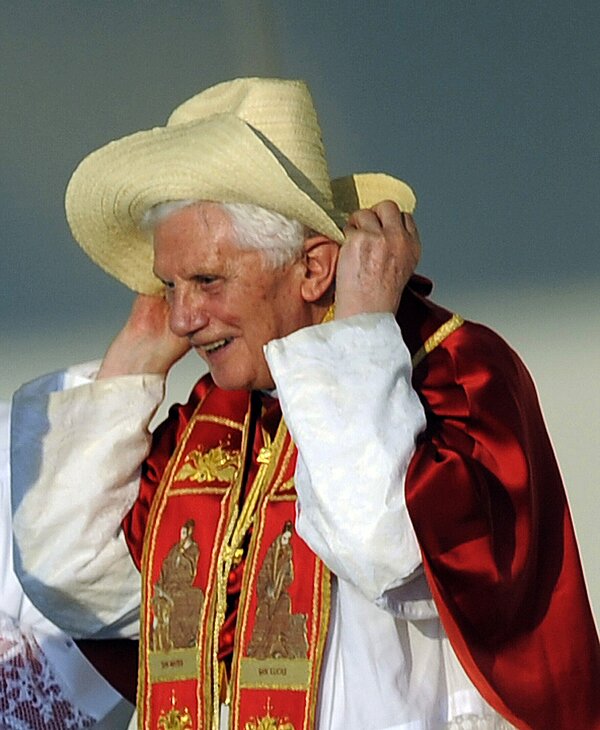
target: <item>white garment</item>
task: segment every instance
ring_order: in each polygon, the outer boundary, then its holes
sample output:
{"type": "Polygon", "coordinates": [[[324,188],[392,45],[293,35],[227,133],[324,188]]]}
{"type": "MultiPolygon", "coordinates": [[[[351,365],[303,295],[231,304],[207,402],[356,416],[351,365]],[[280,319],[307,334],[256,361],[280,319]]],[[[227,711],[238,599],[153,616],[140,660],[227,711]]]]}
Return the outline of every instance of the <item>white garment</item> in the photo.
{"type": "MultiPolygon", "coordinates": [[[[432,730],[460,726],[461,718],[474,715],[473,728],[490,729],[504,726],[464,674],[441,626],[420,566],[420,553],[404,500],[404,479],[417,436],[426,424],[422,408],[411,386],[410,356],[392,315],[361,315],[349,319],[308,328],[268,344],[265,349],[285,418],[299,451],[296,481],[298,496],[298,532],[335,573],[331,622],[322,675],[318,727],[324,730],[432,730]]],[[[133,376],[90,382],[90,368],[42,379],[21,390],[15,397],[14,491],[16,496],[15,529],[24,584],[56,619],[65,621],[70,630],[127,633],[135,630],[130,611],[139,598],[139,584],[118,525],[135,499],[139,467],[148,450],[147,426],[163,392],[159,376],[133,376]],[[44,545],[32,542],[31,535],[39,533],[42,522],[44,534],[58,534],[62,525],[69,524],[68,536],[44,545]],[[84,622],[64,604],[64,594],[77,596],[85,615],[84,622]],[[45,598],[41,581],[58,591],[45,598]]]]}
{"type": "Polygon", "coordinates": [[[139,468],[149,449],[148,422],[163,393],[162,377],[154,376],[126,377],[94,383],[90,381],[96,369],[94,364],[43,377],[17,391],[13,399],[11,458],[13,463],[12,486],[16,556],[15,567],[25,591],[46,616],[55,616],[62,629],[74,637],[137,637],[141,590],[139,573],[132,562],[119,524],[137,496],[139,468]],[[49,538],[48,544],[41,538],[46,535],[61,538],[49,538]]]}
{"type": "Polygon", "coordinates": [[[9,435],[10,409],[8,404],[0,403],[0,699],[0,726],[17,730],[60,727],[61,729],[91,727],[125,728],[132,708],[95,670],[79,650],[73,641],[39,612],[24,593],[13,570],[11,514],[9,483],[9,435]],[[109,715],[112,719],[110,725],[102,725],[109,715]]]}

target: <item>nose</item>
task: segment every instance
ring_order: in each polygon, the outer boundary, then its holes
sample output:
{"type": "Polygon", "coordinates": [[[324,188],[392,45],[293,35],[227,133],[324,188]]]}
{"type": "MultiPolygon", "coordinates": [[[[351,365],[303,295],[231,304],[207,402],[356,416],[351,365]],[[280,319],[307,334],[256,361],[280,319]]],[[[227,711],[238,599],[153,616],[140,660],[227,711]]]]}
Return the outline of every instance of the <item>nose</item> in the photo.
{"type": "Polygon", "coordinates": [[[174,334],[181,337],[191,336],[195,332],[205,327],[209,321],[209,317],[205,307],[205,299],[199,292],[184,288],[176,288],[172,293],[170,300],[169,327],[174,334]]]}

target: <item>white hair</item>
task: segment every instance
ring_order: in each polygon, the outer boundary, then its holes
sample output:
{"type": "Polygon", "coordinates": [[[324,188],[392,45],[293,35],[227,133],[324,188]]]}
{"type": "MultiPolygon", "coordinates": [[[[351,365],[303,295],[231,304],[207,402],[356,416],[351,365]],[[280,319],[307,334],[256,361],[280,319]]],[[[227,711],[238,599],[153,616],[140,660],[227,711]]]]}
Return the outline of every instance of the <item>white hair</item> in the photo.
{"type": "MultiPolygon", "coordinates": [[[[290,219],[276,212],[251,204],[229,203],[213,203],[227,214],[232,224],[238,246],[243,249],[253,249],[262,251],[266,262],[275,268],[282,267],[298,258],[303,249],[303,244],[307,231],[306,227],[298,221],[290,219]]],[[[203,202],[199,200],[185,199],[161,203],[154,206],[145,213],[141,225],[142,229],[152,231],[159,223],[178,210],[203,202]]]]}

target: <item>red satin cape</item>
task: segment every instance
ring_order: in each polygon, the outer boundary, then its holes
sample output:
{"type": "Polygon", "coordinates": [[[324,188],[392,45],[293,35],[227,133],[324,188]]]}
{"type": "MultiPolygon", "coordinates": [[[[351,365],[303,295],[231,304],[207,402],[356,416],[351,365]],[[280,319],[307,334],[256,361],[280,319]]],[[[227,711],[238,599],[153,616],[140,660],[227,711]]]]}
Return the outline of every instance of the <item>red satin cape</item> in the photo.
{"type": "MultiPolygon", "coordinates": [[[[534,730],[592,730],[600,728],[600,646],[589,604],[565,491],[531,377],[520,359],[497,335],[485,327],[467,322],[415,367],[413,382],[427,413],[427,428],[420,438],[406,478],[406,503],[421,547],[426,575],[445,629],[464,668],[485,699],[518,728],[534,730]]],[[[429,283],[417,279],[402,299],[400,325],[412,351],[451,315],[425,298],[429,283]]]]}

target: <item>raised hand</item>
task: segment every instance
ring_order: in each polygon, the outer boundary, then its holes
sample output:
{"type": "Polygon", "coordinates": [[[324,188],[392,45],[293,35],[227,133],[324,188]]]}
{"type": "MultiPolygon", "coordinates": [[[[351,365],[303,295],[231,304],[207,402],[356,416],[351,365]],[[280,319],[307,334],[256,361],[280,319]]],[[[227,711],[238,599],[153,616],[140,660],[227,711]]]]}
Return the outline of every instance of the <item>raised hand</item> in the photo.
{"type": "Polygon", "coordinates": [[[166,374],[172,365],[191,348],[187,338],[174,336],[169,327],[169,306],[165,299],[159,296],[140,295],[135,298],[128,320],[107,351],[97,377],[104,378],[130,374],[153,373],[166,374]]]}
{"type": "Polygon", "coordinates": [[[336,277],[336,320],[361,313],[382,312],[396,312],[403,290],[419,260],[421,247],[418,232],[412,216],[399,210],[398,206],[393,201],[383,201],[372,208],[357,211],[351,215],[344,230],[346,238],[339,255],[336,277]]]}

